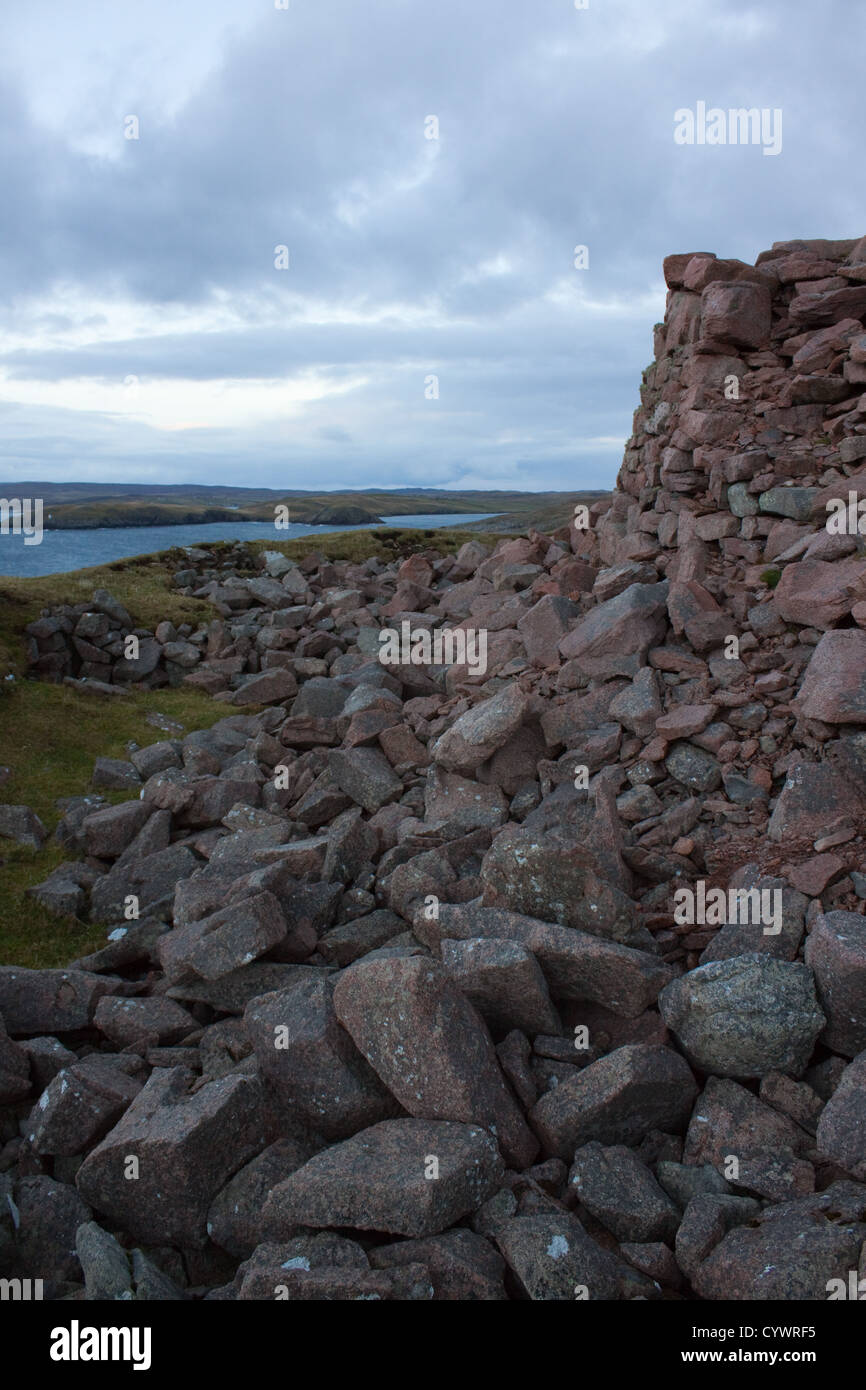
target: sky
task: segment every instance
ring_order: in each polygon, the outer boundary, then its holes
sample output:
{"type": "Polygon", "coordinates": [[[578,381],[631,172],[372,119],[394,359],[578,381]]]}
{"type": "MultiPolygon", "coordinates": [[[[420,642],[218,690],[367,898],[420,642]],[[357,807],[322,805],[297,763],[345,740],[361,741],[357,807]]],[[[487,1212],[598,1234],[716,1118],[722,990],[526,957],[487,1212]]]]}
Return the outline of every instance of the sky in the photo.
{"type": "Polygon", "coordinates": [[[319,0],[0,0],[0,481],[9,496],[17,480],[180,483],[323,489],[415,487],[569,490],[613,486],[665,300],[662,260],[669,252],[709,251],[750,261],[776,240],[864,235],[862,55],[866,13],[850,0],[587,0],[319,0]],[[781,150],[766,155],[762,144],[679,144],[676,114],[700,104],[781,112],[781,150]]]}

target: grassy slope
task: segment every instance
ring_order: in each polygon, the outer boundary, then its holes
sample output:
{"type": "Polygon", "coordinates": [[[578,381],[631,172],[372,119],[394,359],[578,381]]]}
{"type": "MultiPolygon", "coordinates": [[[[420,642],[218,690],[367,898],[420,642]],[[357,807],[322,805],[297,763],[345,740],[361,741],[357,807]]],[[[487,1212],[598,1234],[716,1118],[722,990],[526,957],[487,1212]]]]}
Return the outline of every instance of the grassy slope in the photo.
{"type": "MultiPolygon", "coordinates": [[[[51,831],[59,820],[55,799],[88,793],[94,760],[99,756],[125,757],[131,739],[142,746],[167,736],[145,722],[146,713],[156,710],[190,729],[204,728],[235,711],[189,688],[132,693],[129,697],[103,700],[83,695],[67,687],[18,678],[0,682],[0,767],[10,767],[12,776],[0,786],[0,801],[31,806],[51,831]]],[[[162,618],[200,623],[214,617],[214,610],[204,601],[185,598],[170,588],[171,573],[184,561],[180,551],[119,561],[107,566],[33,579],[0,578],[0,674],[24,672],[23,629],[47,604],[87,601],[96,588],[106,588],[124,604],[138,624],[152,629],[162,618]]],[[[52,916],[25,895],[25,889],[43,880],[68,854],[51,839],[37,853],[0,838],[0,963],[31,967],[59,966],[106,943],[104,928],[52,916]]],[[[334,559],[361,560],[375,554],[386,560],[433,548],[451,554],[469,539],[464,531],[382,529],[344,533],[273,544],[253,542],[249,550],[277,549],[298,560],[316,549],[334,559]]],[[[110,800],[128,800],[128,793],[106,794],[110,800]]],[[[500,536],[472,537],[494,543],[500,536]]]]}
{"type": "MultiPolygon", "coordinates": [[[[94,761],[99,756],[126,757],[131,739],[142,746],[167,736],[145,722],[146,713],[157,710],[192,730],[209,726],[232,711],[198,692],[183,689],[142,692],[114,700],[101,700],[81,695],[67,687],[32,681],[9,682],[0,694],[0,764],[12,769],[12,776],[0,787],[0,795],[6,803],[29,805],[52,831],[60,817],[55,799],[88,793],[94,761]]],[[[70,854],[50,839],[40,852],[25,849],[8,840],[0,840],[0,963],[34,966],[60,965],[105,943],[105,929],[52,916],[25,894],[24,889],[41,881],[70,854]]],[[[101,793],[112,801],[127,800],[130,793],[101,793]]]]}

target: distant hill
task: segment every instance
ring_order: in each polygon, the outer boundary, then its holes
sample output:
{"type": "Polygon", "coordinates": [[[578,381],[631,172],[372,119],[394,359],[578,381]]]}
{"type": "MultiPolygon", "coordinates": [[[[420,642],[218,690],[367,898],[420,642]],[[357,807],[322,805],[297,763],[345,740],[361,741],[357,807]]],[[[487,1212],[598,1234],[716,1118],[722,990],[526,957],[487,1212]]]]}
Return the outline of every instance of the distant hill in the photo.
{"type": "Polygon", "coordinates": [[[231,521],[272,521],[277,506],[288,506],[290,521],[309,524],[342,525],[377,523],[382,517],[421,514],[459,515],[469,513],[487,513],[494,521],[482,523],[489,529],[520,530],[532,525],[550,531],[568,523],[575,502],[590,502],[606,494],[600,490],[544,493],[497,490],[454,491],[428,488],[382,490],[366,489],[324,492],[184,484],[166,485],[20,481],[0,483],[0,496],[42,498],[45,529],[80,529],[202,524],[231,521]]]}
{"type": "Polygon", "coordinates": [[[382,519],[365,508],[357,505],[345,505],[343,506],[329,506],[322,509],[309,519],[310,524],[347,525],[357,525],[381,523],[382,519]]]}

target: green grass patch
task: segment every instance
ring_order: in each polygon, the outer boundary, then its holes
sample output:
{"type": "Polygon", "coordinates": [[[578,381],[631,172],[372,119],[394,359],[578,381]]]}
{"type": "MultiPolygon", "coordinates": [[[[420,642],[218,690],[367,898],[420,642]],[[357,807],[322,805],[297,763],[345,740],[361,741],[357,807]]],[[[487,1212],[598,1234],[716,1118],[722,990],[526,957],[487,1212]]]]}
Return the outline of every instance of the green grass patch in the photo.
{"type": "Polygon", "coordinates": [[[762,572],[761,579],[764,584],[773,589],[777,586],[781,578],[782,572],[780,568],[770,568],[762,572]]]}
{"type": "MultiPolygon", "coordinates": [[[[127,757],[130,740],[141,746],[171,737],[146,722],[148,712],[157,711],[182,724],[187,731],[208,727],[236,710],[195,690],[184,688],[132,693],[128,696],[104,700],[81,694],[67,687],[27,680],[5,683],[0,688],[0,765],[10,767],[12,775],[0,788],[0,796],[5,803],[30,805],[52,832],[61,816],[56,799],[89,793],[94,761],[98,756],[127,757]]],[[[32,967],[58,966],[105,944],[105,928],[52,916],[26,895],[25,889],[43,881],[60,862],[76,856],[49,839],[39,852],[17,846],[13,841],[0,839],[0,963],[32,967]]],[[[101,792],[111,803],[128,799],[134,792],[101,792]]]]}
{"type": "Polygon", "coordinates": [[[172,736],[145,722],[147,713],[158,711],[190,730],[206,728],[230,714],[242,712],[189,687],[133,692],[126,696],[103,699],[83,694],[66,686],[27,680],[5,683],[0,689],[0,763],[13,771],[0,790],[3,802],[29,805],[51,829],[59,817],[54,804],[57,798],[87,793],[95,759],[99,756],[126,758],[130,741],[143,746],[172,736]]]}
{"type": "Polygon", "coordinates": [[[61,847],[49,844],[38,853],[0,841],[0,885],[0,964],[31,968],[61,967],[104,946],[107,939],[105,926],[81,922],[74,918],[60,918],[50,913],[26,894],[26,889],[43,880],[70,855],[61,847]]]}

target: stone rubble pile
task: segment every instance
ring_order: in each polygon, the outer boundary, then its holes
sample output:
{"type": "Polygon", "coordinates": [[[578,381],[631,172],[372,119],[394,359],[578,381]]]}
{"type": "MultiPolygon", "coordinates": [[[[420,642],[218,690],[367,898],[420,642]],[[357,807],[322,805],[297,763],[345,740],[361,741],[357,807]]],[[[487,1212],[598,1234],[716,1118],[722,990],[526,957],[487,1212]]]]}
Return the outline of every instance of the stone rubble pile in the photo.
{"type": "MultiPolygon", "coordinates": [[[[216,573],[199,557],[175,581],[212,602],[220,616],[199,633],[156,630],[159,659],[139,677],[195,683],[228,707],[218,724],[96,762],[94,789],[130,788],[129,800],[106,805],[97,794],[68,802],[56,833],[69,858],[32,892],[49,909],[107,925],[106,947],[60,971],[0,967],[0,1268],[47,1282],[48,1297],[78,1299],[822,1299],[866,1267],[866,564],[859,529],[830,530],[827,500],[866,501],[866,239],[779,243],[750,266],[701,253],[667,258],[668,303],[615,493],[563,532],[360,564],[269,555],[257,574],[216,573]],[[446,629],[487,633],[487,667],[380,662],[380,631],[408,624],[414,634],[446,629]],[[774,904],[771,915],[679,913],[677,900],[774,904]]],[[[64,668],[71,627],[31,629],[43,675],[122,679],[106,594],[71,629],[81,667],[64,668]]],[[[27,808],[4,807],[1,833],[43,838],[27,808]]]]}
{"type": "MultiPolygon", "coordinates": [[[[125,606],[104,589],[95,590],[89,603],[51,605],[25,629],[28,675],[81,688],[86,681],[92,693],[120,695],[134,685],[147,690],[178,684],[197,666],[207,648],[207,632],[188,623],[177,625],[164,620],[154,633],[136,624],[125,606]],[[138,640],[129,647],[130,636],[138,640]]],[[[241,543],[225,548],[219,557],[213,552],[187,549],[189,569],[177,572],[175,582],[186,595],[193,591],[177,582],[205,580],[215,590],[223,579],[234,585],[242,584],[245,573],[255,577],[255,562],[247,547],[241,543]]]]}

